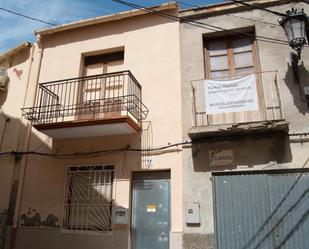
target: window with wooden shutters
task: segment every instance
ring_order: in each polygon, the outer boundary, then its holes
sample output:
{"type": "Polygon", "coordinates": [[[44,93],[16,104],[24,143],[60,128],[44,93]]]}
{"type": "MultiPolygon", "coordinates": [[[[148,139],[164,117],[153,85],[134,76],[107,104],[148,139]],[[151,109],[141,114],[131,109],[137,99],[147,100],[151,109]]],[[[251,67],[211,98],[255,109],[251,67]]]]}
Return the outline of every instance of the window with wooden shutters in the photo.
{"type": "Polygon", "coordinates": [[[94,231],[104,233],[110,231],[112,228],[113,198],[114,166],[110,165],[103,166],[81,166],[68,168],[66,176],[66,193],[64,205],[64,212],[63,229],[75,231],[94,231]]]}
{"type": "Polygon", "coordinates": [[[257,65],[255,53],[254,48],[254,42],[251,38],[243,37],[234,37],[225,37],[218,39],[211,39],[205,40],[205,49],[206,53],[205,57],[206,61],[206,75],[208,79],[227,78],[231,76],[244,75],[253,73],[257,71],[257,65]]]}
{"type": "MultiPolygon", "coordinates": [[[[123,98],[124,92],[128,89],[125,89],[124,77],[117,75],[113,76],[107,77],[102,76],[99,80],[95,78],[92,80],[85,81],[81,90],[81,101],[82,106],[81,110],[82,118],[87,119],[95,117],[98,118],[106,118],[111,112],[117,117],[121,115],[123,98]],[[103,114],[110,113],[107,115],[103,114]]],[[[124,50],[121,51],[96,55],[84,57],[84,63],[83,76],[87,77],[93,75],[106,75],[110,73],[119,72],[123,71],[124,61],[124,50]]],[[[78,117],[79,120],[81,117],[78,117]]]]}

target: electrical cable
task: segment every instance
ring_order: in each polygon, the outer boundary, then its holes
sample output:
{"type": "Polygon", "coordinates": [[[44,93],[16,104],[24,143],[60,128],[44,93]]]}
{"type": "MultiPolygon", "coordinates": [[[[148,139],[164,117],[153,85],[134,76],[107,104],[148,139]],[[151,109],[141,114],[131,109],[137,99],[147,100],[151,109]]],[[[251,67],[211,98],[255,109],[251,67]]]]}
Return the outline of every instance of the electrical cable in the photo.
{"type": "MultiPolygon", "coordinates": [[[[244,32],[227,30],[223,28],[216,26],[190,20],[189,19],[176,17],[168,14],[164,14],[160,16],[171,18],[174,20],[183,21],[191,25],[202,28],[206,28],[199,25],[206,26],[208,26],[207,30],[216,31],[214,29],[218,29],[232,33],[236,33],[239,35],[245,35],[247,36],[251,34],[249,34],[244,32]]],[[[20,16],[43,23],[54,26],[58,25],[53,23],[48,22],[35,18],[16,12],[0,7],[1,10],[20,16]]],[[[117,2],[124,5],[135,8],[142,9],[145,11],[148,10],[152,13],[162,13],[149,8],[148,8],[131,3],[126,2],[124,1],[120,1],[114,0],[112,1],[117,2]]],[[[285,41],[268,37],[258,36],[256,36],[257,40],[263,41],[266,42],[271,42],[267,40],[269,40],[276,41],[272,43],[287,45],[289,44],[285,41]]],[[[178,0],[179,3],[186,4],[185,2],[179,1],[178,0]]],[[[190,6],[198,7],[200,6],[191,5],[190,6]]]]}
{"type": "Polygon", "coordinates": [[[252,5],[239,0],[229,0],[227,1],[231,1],[235,3],[238,3],[245,6],[249,7],[253,9],[257,9],[261,10],[277,15],[284,17],[287,16],[286,14],[275,11],[260,7],[256,5],[252,5]]]}
{"type": "MultiPolygon", "coordinates": [[[[253,22],[262,24],[272,26],[276,26],[281,27],[281,25],[277,23],[274,23],[263,21],[250,18],[236,15],[237,14],[226,14],[229,16],[245,20],[248,20],[253,22]]],[[[184,5],[191,6],[195,8],[201,8],[201,6],[188,4],[182,1],[175,1],[177,2],[184,5]]]]}
{"type": "Polygon", "coordinates": [[[114,2],[124,5],[128,7],[135,8],[150,13],[167,18],[173,20],[183,22],[188,24],[194,26],[213,31],[224,31],[231,34],[248,37],[252,37],[260,41],[272,43],[277,44],[285,45],[289,46],[288,42],[283,40],[262,36],[256,36],[253,34],[235,30],[230,30],[220,27],[213,25],[208,24],[201,22],[196,21],[186,18],[182,17],[178,17],[149,8],[135,4],[127,2],[120,0],[111,0],[114,2]]]}
{"type": "Polygon", "coordinates": [[[141,149],[128,148],[125,150],[129,151],[132,151],[145,152],[158,151],[166,149],[173,147],[179,147],[177,146],[192,144],[192,142],[186,141],[184,142],[176,143],[167,145],[167,146],[158,147],[158,148],[141,149]]]}
{"type": "Polygon", "coordinates": [[[2,7],[0,7],[0,10],[2,10],[12,14],[26,18],[32,20],[46,24],[53,26],[58,26],[58,24],[52,23],[39,19],[26,15],[13,11],[7,9],[2,7]]]}
{"type": "MultiPolygon", "coordinates": [[[[258,20],[249,18],[247,17],[243,17],[231,14],[227,14],[227,15],[238,18],[252,21],[253,22],[260,23],[266,25],[276,26],[281,27],[281,25],[276,23],[272,23],[258,20]]],[[[267,9],[260,7],[256,8],[264,11],[268,11],[274,14],[278,14],[286,16],[286,15],[279,12],[271,11],[267,9]]],[[[194,6],[196,8],[201,8],[201,6],[191,5],[194,6]]],[[[282,40],[276,39],[277,40],[281,42],[285,42],[285,43],[287,42],[282,40]]],[[[265,37],[264,38],[274,39],[275,38],[265,37]]],[[[250,6],[250,7],[255,8],[255,6],[251,5],[250,6]]],[[[183,2],[182,0],[182,4],[186,4],[183,2]]],[[[308,47],[308,45],[303,46],[306,47],[308,47]]],[[[264,37],[262,36],[256,36],[259,37],[264,37]]],[[[238,1],[238,2],[243,3],[243,2],[238,1]]],[[[259,40],[258,38],[257,40],[259,40]]],[[[287,45],[289,45],[288,43],[287,45]]]]}
{"type": "Polygon", "coordinates": [[[33,151],[37,151],[42,147],[45,145],[48,145],[51,139],[51,137],[49,137],[34,149],[33,150],[33,151]]]}
{"type": "MultiPolygon", "coordinates": [[[[276,23],[272,23],[258,20],[246,17],[236,16],[238,15],[232,14],[226,14],[229,16],[235,17],[241,19],[247,20],[258,23],[264,24],[266,25],[277,26],[281,27],[280,25],[276,23]]],[[[197,8],[201,8],[201,6],[191,4],[183,2],[184,1],[175,1],[183,5],[191,6],[192,7],[197,8]]]]}
{"type": "Polygon", "coordinates": [[[200,6],[195,5],[183,2],[184,1],[180,1],[176,0],[177,3],[190,7],[196,8],[200,8],[200,6]]]}
{"type": "Polygon", "coordinates": [[[241,19],[248,20],[254,22],[263,24],[273,26],[277,26],[281,27],[280,24],[267,22],[254,19],[246,17],[238,16],[234,14],[226,14],[229,16],[241,19]]]}
{"type": "MultiPolygon", "coordinates": [[[[262,36],[257,36],[254,34],[244,32],[236,30],[230,30],[220,27],[195,21],[195,23],[198,23],[202,25],[213,27],[219,29],[219,31],[224,31],[231,34],[238,35],[244,37],[249,37],[254,38],[259,41],[274,43],[279,44],[285,45],[289,45],[288,42],[280,39],[273,38],[262,36]]],[[[217,29],[216,31],[218,31],[217,29]]]]}
{"type": "Polygon", "coordinates": [[[165,146],[155,148],[143,149],[126,147],[124,148],[111,149],[101,150],[89,152],[82,152],[68,153],[60,154],[50,153],[46,153],[35,151],[18,151],[4,152],[0,153],[0,157],[2,156],[6,156],[11,155],[16,156],[29,155],[48,156],[58,158],[68,157],[77,156],[88,156],[105,153],[109,153],[125,151],[140,152],[162,151],[173,147],[177,147],[182,145],[186,145],[193,144],[189,141],[185,141],[185,142],[176,143],[165,146]]]}
{"type": "MultiPolygon", "coordinates": [[[[89,152],[84,152],[66,153],[60,154],[50,153],[46,153],[35,151],[18,151],[4,152],[0,153],[0,157],[11,155],[11,156],[15,156],[19,157],[23,155],[28,155],[47,156],[57,158],[64,158],[80,156],[82,157],[85,156],[91,156],[99,154],[109,153],[120,152],[124,152],[128,151],[135,152],[150,152],[163,151],[170,148],[174,147],[178,148],[178,146],[188,145],[192,145],[192,141],[183,141],[185,142],[181,142],[172,144],[168,144],[168,145],[155,148],[142,149],[138,148],[133,148],[127,147],[123,148],[111,149],[101,150],[89,152]]],[[[308,131],[303,133],[292,133],[286,135],[288,136],[307,136],[309,135],[308,131]]]]}
{"type": "MultiPolygon", "coordinates": [[[[7,156],[9,155],[19,157],[23,155],[28,155],[47,156],[57,158],[64,158],[80,156],[82,157],[85,156],[93,156],[99,154],[111,153],[118,152],[124,152],[128,151],[135,152],[150,152],[163,151],[170,148],[174,147],[178,148],[178,146],[191,145],[192,145],[192,141],[183,141],[185,142],[181,142],[172,144],[168,144],[168,145],[155,148],[142,149],[138,148],[130,148],[129,146],[122,148],[110,149],[102,150],[87,152],[64,153],[63,154],[47,153],[46,153],[35,151],[18,151],[4,152],[0,153],[0,157],[7,156]]],[[[305,132],[301,133],[294,133],[286,134],[286,136],[309,136],[309,132],[305,132]]]]}

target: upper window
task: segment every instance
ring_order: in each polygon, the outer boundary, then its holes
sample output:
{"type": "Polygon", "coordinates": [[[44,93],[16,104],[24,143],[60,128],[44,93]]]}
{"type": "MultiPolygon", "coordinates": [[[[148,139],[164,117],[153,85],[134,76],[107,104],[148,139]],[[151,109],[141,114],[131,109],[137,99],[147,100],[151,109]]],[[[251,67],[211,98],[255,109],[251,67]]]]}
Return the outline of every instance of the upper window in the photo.
{"type": "Polygon", "coordinates": [[[123,69],[124,57],[124,50],[121,51],[103,54],[88,56],[84,58],[84,76],[88,76],[98,74],[103,74],[113,72],[122,71],[123,69]]]}
{"type": "MultiPolygon", "coordinates": [[[[81,92],[81,103],[83,103],[83,107],[81,109],[83,112],[83,114],[89,114],[91,115],[95,113],[106,112],[120,111],[122,107],[121,103],[122,99],[119,97],[124,94],[124,78],[126,77],[121,74],[109,77],[101,76],[97,78],[91,78],[83,81],[81,92]]],[[[87,77],[95,75],[112,73],[124,71],[124,50],[121,51],[96,55],[84,57],[84,69],[83,76],[87,77]]],[[[82,117],[86,119],[88,117],[82,117]]]]}
{"type": "Polygon", "coordinates": [[[238,75],[244,75],[256,72],[256,67],[257,63],[255,57],[254,41],[249,37],[242,37],[230,36],[226,37],[212,39],[205,39],[205,52],[206,76],[211,79],[222,78],[238,75]]]}
{"type": "Polygon", "coordinates": [[[88,231],[107,232],[112,229],[113,198],[114,166],[110,165],[105,166],[91,166],[69,167],[66,176],[66,193],[64,205],[64,211],[63,228],[68,230],[81,231],[88,231]]]}

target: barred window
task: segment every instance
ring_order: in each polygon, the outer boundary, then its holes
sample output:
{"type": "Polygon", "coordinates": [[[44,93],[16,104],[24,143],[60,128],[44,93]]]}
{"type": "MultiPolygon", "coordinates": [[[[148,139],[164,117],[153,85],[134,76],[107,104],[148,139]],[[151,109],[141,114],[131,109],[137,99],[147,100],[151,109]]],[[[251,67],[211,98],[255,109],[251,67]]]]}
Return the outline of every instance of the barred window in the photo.
{"type": "Polygon", "coordinates": [[[78,231],[95,231],[104,233],[112,230],[113,201],[114,165],[106,165],[104,166],[87,166],[69,167],[66,174],[66,191],[64,205],[64,210],[63,229],[78,231]]]}

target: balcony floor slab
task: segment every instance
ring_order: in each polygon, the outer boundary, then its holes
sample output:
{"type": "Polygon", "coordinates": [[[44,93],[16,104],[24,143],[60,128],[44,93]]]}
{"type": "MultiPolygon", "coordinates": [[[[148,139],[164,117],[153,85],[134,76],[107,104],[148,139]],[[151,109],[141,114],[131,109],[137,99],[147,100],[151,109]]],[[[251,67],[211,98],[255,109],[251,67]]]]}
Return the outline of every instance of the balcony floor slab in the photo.
{"type": "Polygon", "coordinates": [[[189,130],[189,135],[191,139],[196,139],[206,137],[234,136],[235,135],[257,134],[261,134],[277,132],[287,133],[288,131],[289,123],[284,120],[276,120],[272,121],[255,122],[249,123],[227,124],[208,126],[194,127],[189,130]]]}
{"type": "Polygon", "coordinates": [[[129,117],[122,117],[120,118],[108,119],[90,120],[84,121],[82,120],[65,122],[48,124],[38,124],[33,126],[41,132],[51,137],[58,139],[73,138],[89,137],[104,136],[117,135],[134,134],[140,131],[140,126],[129,117]]]}

